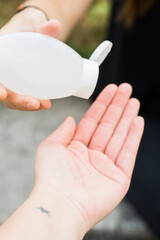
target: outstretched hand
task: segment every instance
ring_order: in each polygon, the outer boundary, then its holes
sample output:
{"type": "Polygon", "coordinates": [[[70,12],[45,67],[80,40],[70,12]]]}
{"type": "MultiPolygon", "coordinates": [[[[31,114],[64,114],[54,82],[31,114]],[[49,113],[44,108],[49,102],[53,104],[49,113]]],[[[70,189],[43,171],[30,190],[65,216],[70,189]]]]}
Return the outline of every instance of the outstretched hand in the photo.
{"type": "MultiPolygon", "coordinates": [[[[14,32],[36,32],[44,34],[55,38],[59,35],[60,29],[60,23],[56,20],[46,21],[46,19],[44,15],[41,11],[34,9],[27,9],[13,17],[8,24],[3,27],[0,31],[0,36],[6,34],[8,34],[14,32]]],[[[7,89],[1,84],[0,85],[0,101],[2,101],[8,108],[25,111],[35,111],[45,109],[49,109],[51,106],[51,101],[49,100],[39,100],[33,97],[19,95],[7,89]]]]}
{"type": "Polygon", "coordinates": [[[139,100],[132,98],[130,99],[132,89],[129,84],[123,84],[118,87],[114,85],[107,86],[92,105],[80,122],[77,127],[73,118],[68,117],[62,125],[45,140],[39,146],[36,154],[35,181],[35,186],[49,190],[49,192],[59,191],[62,198],[67,199],[73,207],[82,217],[84,226],[86,231],[109,214],[120,202],[127,192],[129,187],[137,153],[144,127],[144,121],[142,117],[137,117],[140,105],[139,100]]]}

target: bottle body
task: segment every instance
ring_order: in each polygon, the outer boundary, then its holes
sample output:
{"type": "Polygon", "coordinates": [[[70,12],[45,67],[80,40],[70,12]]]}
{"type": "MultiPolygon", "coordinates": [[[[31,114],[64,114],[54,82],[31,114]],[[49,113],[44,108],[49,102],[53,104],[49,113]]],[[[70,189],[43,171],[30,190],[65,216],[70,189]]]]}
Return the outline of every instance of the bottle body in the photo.
{"type": "Polygon", "coordinates": [[[53,99],[65,97],[73,95],[77,90],[83,71],[83,59],[72,49],[65,44],[57,40],[50,37],[35,33],[16,33],[0,37],[0,81],[4,86],[13,91],[22,95],[38,97],[37,98],[41,99],[53,99]]]}

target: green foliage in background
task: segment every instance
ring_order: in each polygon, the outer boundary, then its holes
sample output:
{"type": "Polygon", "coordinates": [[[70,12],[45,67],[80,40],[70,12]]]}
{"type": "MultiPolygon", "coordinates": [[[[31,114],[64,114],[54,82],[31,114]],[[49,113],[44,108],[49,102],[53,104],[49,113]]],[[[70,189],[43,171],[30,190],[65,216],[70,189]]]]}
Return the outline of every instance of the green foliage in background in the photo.
{"type": "Polygon", "coordinates": [[[0,27],[2,27],[10,18],[15,12],[15,11],[17,7],[22,1],[20,0],[0,0],[0,27]]]}
{"type": "MultiPolygon", "coordinates": [[[[78,26],[77,26],[72,35],[68,41],[68,44],[71,46],[84,57],[88,58],[92,52],[97,46],[105,37],[107,33],[108,25],[108,19],[110,11],[110,1],[104,0],[96,0],[92,6],[90,8],[84,18],[78,26]]],[[[2,27],[10,18],[15,12],[16,9],[19,4],[23,2],[24,1],[18,0],[4,0],[0,2],[0,27],[2,27]]]]}
{"type": "Polygon", "coordinates": [[[102,0],[98,0],[94,2],[94,3],[88,11],[82,22],[77,26],[70,39],[68,42],[72,47],[84,57],[88,58],[92,52],[99,44],[102,40],[103,41],[106,37],[109,24],[110,5],[111,7],[110,1],[102,0]]]}

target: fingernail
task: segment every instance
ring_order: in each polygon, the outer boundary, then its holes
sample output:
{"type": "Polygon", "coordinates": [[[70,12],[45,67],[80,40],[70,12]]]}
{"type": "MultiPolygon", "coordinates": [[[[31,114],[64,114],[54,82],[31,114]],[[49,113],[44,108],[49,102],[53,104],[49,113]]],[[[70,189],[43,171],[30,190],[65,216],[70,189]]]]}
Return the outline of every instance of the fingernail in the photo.
{"type": "Polygon", "coordinates": [[[28,110],[34,110],[39,109],[37,107],[28,103],[24,104],[24,107],[28,110]]]}
{"type": "Polygon", "coordinates": [[[33,109],[33,105],[32,107],[28,102],[26,105],[25,103],[26,109],[33,109]]]}

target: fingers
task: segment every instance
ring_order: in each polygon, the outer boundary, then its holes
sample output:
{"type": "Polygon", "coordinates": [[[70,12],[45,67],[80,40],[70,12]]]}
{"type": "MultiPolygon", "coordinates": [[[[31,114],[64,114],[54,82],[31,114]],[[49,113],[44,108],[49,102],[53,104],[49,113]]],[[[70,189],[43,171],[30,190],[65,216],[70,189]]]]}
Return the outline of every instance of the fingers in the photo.
{"type": "Polygon", "coordinates": [[[121,120],[120,121],[109,143],[106,148],[105,153],[114,163],[121,149],[128,134],[129,129],[131,125],[131,124],[139,112],[140,104],[138,100],[133,98],[134,99],[130,99],[127,105],[121,120]]]}
{"type": "Polygon", "coordinates": [[[88,145],[93,134],[98,124],[106,110],[115,95],[117,90],[117,86],[112,84],[106,87],[98,97],[84,116],[80,122],[77,127],[76,132],[74,139],[80,141],[87,146],[88,145]]]}
{"type": "Polygon", "coordinates": [[[50,100],[40,100],[40,106],[38,110],[46,110],[51,108],[51,104],[52,105],[50,100]]]}
{"type": "Polygon", "coordinates": [[[57,38],[60,32],[60,24],[58,20],[52,20],[50,21],[49,21],[42,25],[38,26],[37,27],[36,32],[44,34],[50,36],[54,38],[57,38]]]}
{"type": "Polygon", "coordinates": [[[6,91],[5,87],[2,87],[4,86],[0,84],[0,101],[2,101],[6,99],[7,97],[7,89],[6,91]]]}
{"type": "Polygon", "coordinates": [[[92,149],[99,151],[104,152],[105,149],[108,143],[112,136],[117,125],[120,120],[127,103],[128,103],[130,97],[132,92],[132,89],[130,85],[126,83],[120,85],[114,98],[112,102],[106,111],[97,128],[91,140],[89,147],[92,149]]]}
{"type": "Polygon", "coordinates": [[[51,102],[48,100],[39,101],[39,100],[33,97],[31,97],[19,95],[9,90],[7,90],[7,98],[2,101],[8,108],[13,109],[24,111],[36,111],[44,109],[49,109],[51,106],[51,102]]]}
{"type": "Polygon", "coordinates": [[[142,136],[144,129],[144,119],[141,117],[136,117],[131,126],[127,137],[123,147],[120,153],[116,162],[116,166],[120,168],[130,179],[133,171],[133,170],[137,153],[142,136]]]}
{"type": "MultiPolygon", "coordinates": [[[[22,96],[14,93],[12,91],[6,90],[1,84],[0,86],[0,101],[1,101],[9,108],[24,111],[32,111],[45,110],[50,108],[51,106],[51,101],[49,100],[39,100],[33,97],[22,96]]],[[[57,37],[60,31],[60,24],[58,20],[51,20],[42,25],[38,26],[37,27],[36,32],[37,32],[48,35],[55,38],[57,37]]]]}
{"type": "Polygon", "coordinates": [[[76,125],[75,120],[71,117],[69,117],[52,133],[45,141],[49,142],[48,141],[52,143],[56,143],[66,146],[69,144],[73,137],[75,133],[76,125]]]}

